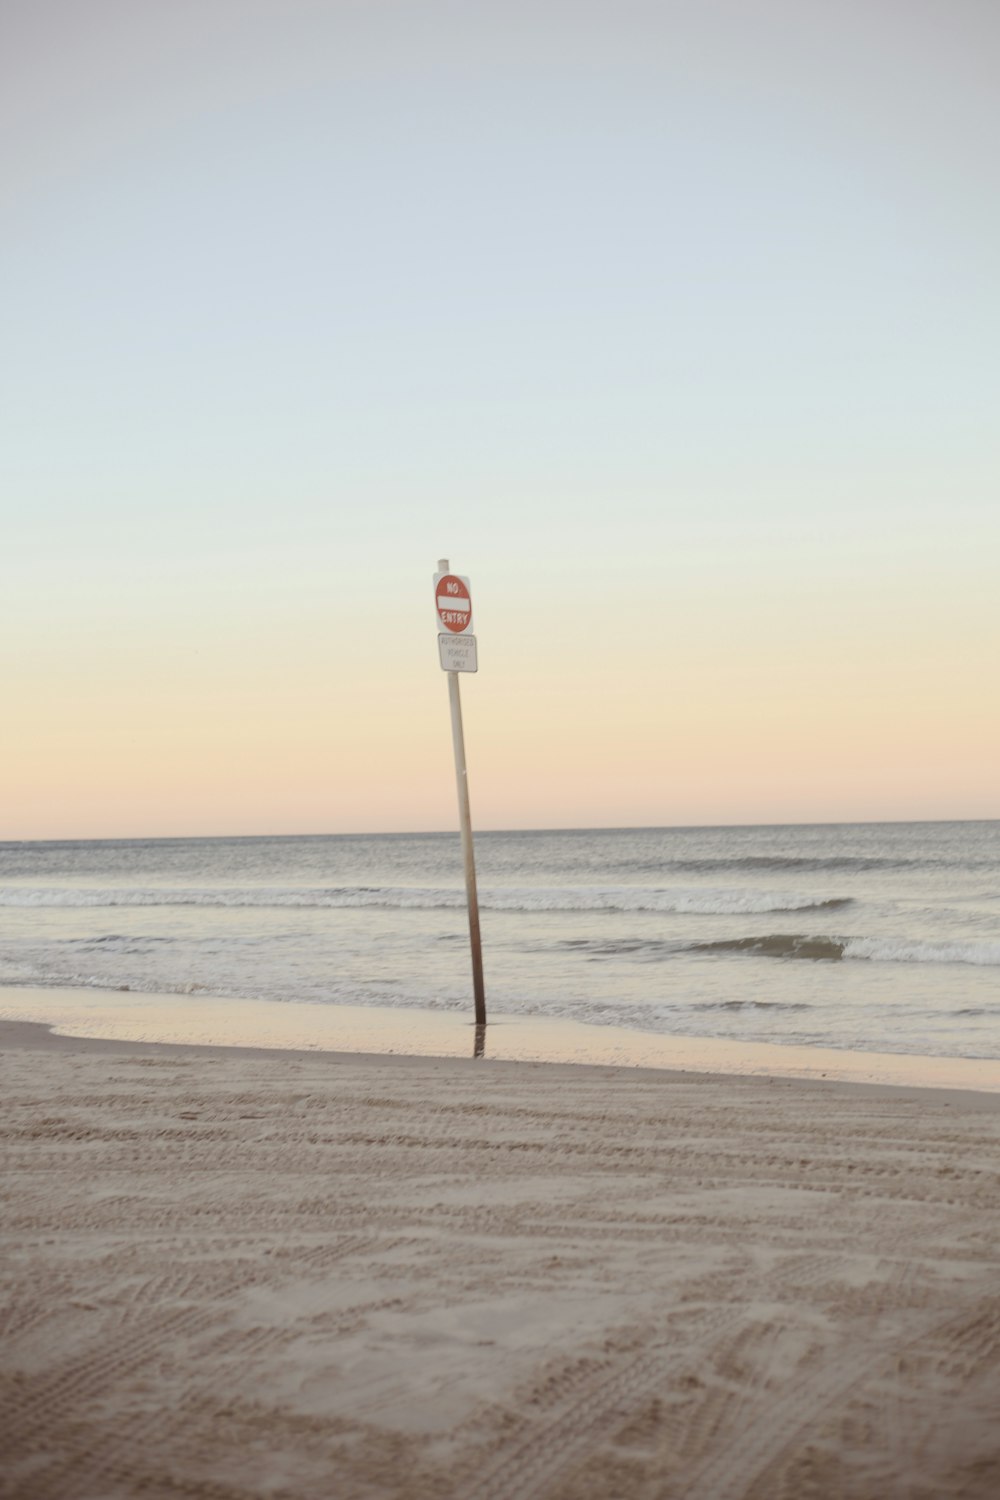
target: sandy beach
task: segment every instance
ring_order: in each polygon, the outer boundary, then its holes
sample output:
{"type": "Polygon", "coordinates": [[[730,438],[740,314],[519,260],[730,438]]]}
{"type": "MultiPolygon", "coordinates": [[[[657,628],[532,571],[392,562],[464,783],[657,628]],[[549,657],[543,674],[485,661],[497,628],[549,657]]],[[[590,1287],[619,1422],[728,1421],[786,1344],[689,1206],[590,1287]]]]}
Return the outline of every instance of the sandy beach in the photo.
{"type": "Polygon", "coordinates": [[[1000,1094],[466,1059],[212,1049],[52,1037],[42,1026],[6,1023],[3,1028],[3,1494],[40,1500],[197,1496],[221,1500],[461,1496],[461,1500],[668,1500],[993,1497],[1000,1492],[1000,1094]]]}

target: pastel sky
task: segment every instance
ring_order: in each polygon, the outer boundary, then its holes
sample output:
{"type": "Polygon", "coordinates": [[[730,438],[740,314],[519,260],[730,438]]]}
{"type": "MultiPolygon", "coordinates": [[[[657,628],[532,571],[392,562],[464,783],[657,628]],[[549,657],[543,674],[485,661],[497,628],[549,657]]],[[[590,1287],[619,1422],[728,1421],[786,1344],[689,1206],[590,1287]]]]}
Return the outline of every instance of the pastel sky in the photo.
{"type": "Polygon", "coordinates": [[[462,678],[475,824],[480,828],[1000,817],[1000,152],[1000,8],[986,0],[460,0],[6,0],[0,11],[2,381],[0,442],[3,838],[439,829],[456,823],[446,680],[437,663],[431,578],[440,556],[472,579],[481,672],[462,678]]]}

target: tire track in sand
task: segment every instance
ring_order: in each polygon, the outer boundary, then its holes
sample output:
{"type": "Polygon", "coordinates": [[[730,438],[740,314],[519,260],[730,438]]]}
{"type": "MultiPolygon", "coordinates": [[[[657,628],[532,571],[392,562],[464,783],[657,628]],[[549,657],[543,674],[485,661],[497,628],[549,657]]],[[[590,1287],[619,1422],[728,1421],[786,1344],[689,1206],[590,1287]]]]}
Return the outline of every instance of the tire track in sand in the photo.
{"type": "MultiPolygon", "coordinates": [[[[735,1426],[714,1424],[704,1439],[725,1444],[690,1474],[685,1487],[685,1500],[739,1500],[756,1494],[771,1500],[797,1500],[799,1482],[793,1471],[802,1451],[802,1436],[830,1409],[847,1407],[852,1394],[873,1380],[890,1375],[908,1355],[930,1357],[939,1369],[954,1365],[966,1376],[971,1365],[978,1369],[1000,1362],[1000,1314],[995,1307],[990,1316],[966,1310],[941,1322],[931,1318],[920,1332],[903,1337],[893,1349],[870,1352],[852,1360],[848,1349],[834,1362],[810,1374],[797,1374],[794,1382],[779,1389],[763,1389],[735,1426]]],[[[660,1500],[668,1500],[671,1491],[663,1490],[660,1500]]]]}
{"type": "Polygon", "coordinates": [[[54,1374],[36,1380],[8,1375],[4,1382],[3,1412],[8,1434],[8,1458],[43,1447],[53,1427],[65,1417],[80,1400],[100,1396],[117,1383],[133,1375],[162,1347],[166,1340],[184,1336],[205,1325],[201,1309],[187,1308],[143,1319],[131,1334],[123,1339],[120,1334],[109,1344],[103,1341],[88,1353],[69,1360],[54,1374]]]}
{"type": "MultiPolygon", "coordinates": [[[[501,1438],[482,1459],[481,1474],[465,1489],[455,1490],[460,1500],[536,1500],[633,1417],[648,1395],[663,1386],[677,1373],[677,1347],[671,1338],[661,1338],[637,1352],[633,1349],[597,1361],[577,1360],[574,1365],[537,1386],[525,1403],[537,1411],[559,1407],[556,1416],[530,1419],[507,1438],[501,1438]]],[[[700,1344],[741,1319],[742,1308],[731,1306],[695,1313],[700,1344]]],[[[685,1356],[689,1358],[693,1345],[685,1344],[685,1356]]]]}
{"type": "MultiPolygon", "coordinates": [[[[668,1336],[616,1360],[576,1361],[572,1369],[534,1389],[526,1403],[536,1412],[558,1407],[557,1415],[521,1425],[483,1457],[481,1474],[467,1489],[455,1491],[464,1500],[536,1500],[617,1432],[636,1420],[647,1397],[657,1395],[680,1382],[703,1385],[689,1374],[692,1368],[719,1367],[737,1372],[744,1368],[755,1344],[770,1344],[780,1334],[761,1325],[746,1327],[743,1302],[727,1302],[723,1305],[688,1305],[681,1316],[688,1329],[683,1341],[668,1336]]],[[[700,1452],[735,1419],[741,1428],[752,1425],[755,1394],[749,1385],[732,1380],[728,1389],[710,1385],[698,1405],[697,1427],[702,1435],[694,1451],[700,1452]]],[[[836,1259],[824,1253],[796,1255],[765,1273],[756,1284],[760,1296],[792,1281],[801,1289],[827,1273],[836,1259]]],[[[691,1438],[691,1413],[687,1406],[665,1410],[660,1421],[679,1438],[682,1431],[691,1438]]]]}

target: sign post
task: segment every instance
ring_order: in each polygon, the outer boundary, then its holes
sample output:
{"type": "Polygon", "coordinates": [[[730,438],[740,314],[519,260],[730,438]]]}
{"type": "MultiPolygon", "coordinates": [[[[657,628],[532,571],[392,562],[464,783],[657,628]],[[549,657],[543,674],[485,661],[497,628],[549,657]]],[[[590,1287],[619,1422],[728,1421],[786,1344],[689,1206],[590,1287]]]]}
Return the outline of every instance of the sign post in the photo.
{"type": "Polygon", "coordinates": [[[434,579],[439,638],[439,654],[442,668],[448,673],[451,720],[468,909],[475,1005],[475,1021],[477,1029],[486,1027],[486,1014],[480,927],[468,783],[458,673],[478,670],[476,639],[472,633],[472,603],[468,579],[450,573],[448,559],[441,559],[434,579]]]}

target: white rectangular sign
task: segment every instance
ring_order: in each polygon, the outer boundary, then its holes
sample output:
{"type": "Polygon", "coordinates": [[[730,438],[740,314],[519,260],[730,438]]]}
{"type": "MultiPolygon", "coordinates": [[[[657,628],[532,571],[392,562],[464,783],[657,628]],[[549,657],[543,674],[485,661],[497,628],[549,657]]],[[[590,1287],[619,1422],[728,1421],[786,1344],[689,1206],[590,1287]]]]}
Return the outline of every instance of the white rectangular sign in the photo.
{"type": "Polygon", "coordinates": [[[438,634],[440,664],[443,670],[461,672],[477,672],[478,668],[476,636],[462,635],[438,634]]]}

